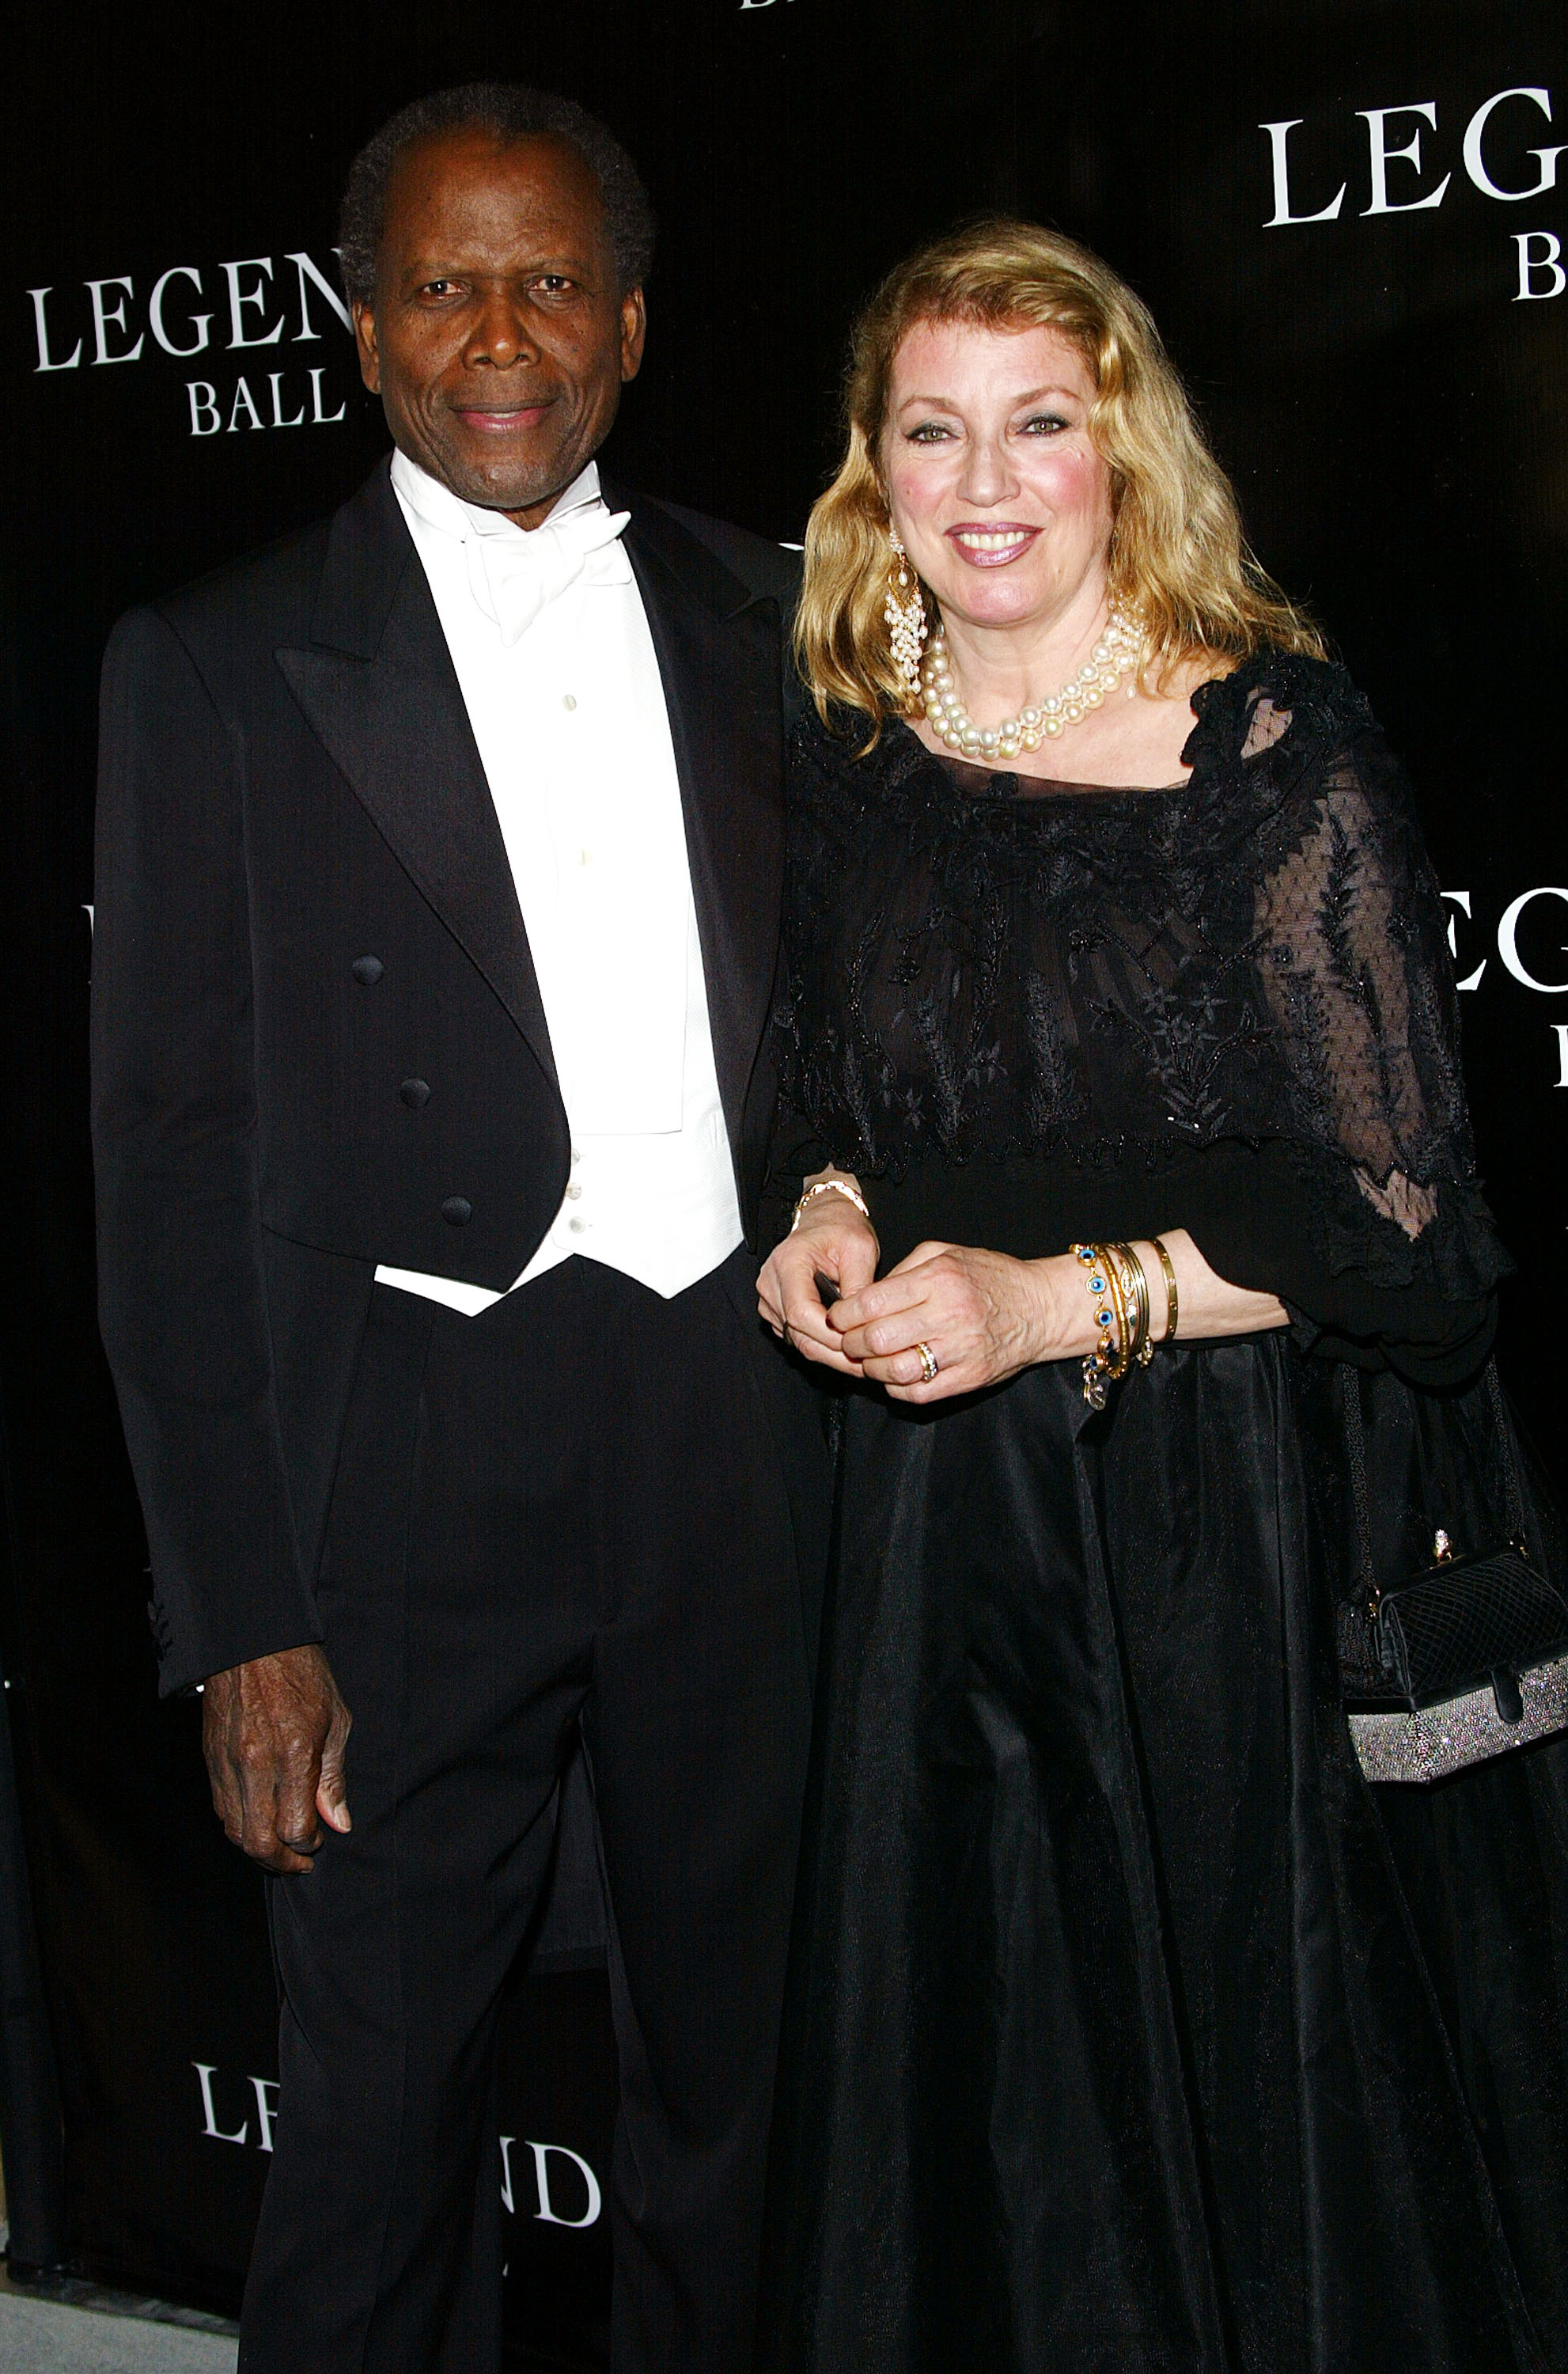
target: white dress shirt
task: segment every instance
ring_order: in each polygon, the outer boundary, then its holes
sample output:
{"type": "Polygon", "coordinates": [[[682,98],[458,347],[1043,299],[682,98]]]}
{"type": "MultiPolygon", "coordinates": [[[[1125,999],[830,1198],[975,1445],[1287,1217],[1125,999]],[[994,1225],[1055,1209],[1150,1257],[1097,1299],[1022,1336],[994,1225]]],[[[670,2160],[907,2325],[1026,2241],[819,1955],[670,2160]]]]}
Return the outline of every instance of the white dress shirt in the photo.
{"type": "MultiPolygon", "coordinates": [[[[495,804],[537,975],[571,1136],[571,1175],[557,1216],[512,1290],[575,1254],[620,1269],[668,1299],[711,1271],[743,1240],[735,1181],[716,1073],[680,791],[661,680],[640,594],[592,463],[564,493],[539,531],[522,532],[502,514],[466,504],[398,452],[392,464],[392,482],[424,566],[495,804]]],[[[432,1297],[473,1317],[501,1298],[482,1287],[381,1265],[376,1280],[432,1297]]]]}

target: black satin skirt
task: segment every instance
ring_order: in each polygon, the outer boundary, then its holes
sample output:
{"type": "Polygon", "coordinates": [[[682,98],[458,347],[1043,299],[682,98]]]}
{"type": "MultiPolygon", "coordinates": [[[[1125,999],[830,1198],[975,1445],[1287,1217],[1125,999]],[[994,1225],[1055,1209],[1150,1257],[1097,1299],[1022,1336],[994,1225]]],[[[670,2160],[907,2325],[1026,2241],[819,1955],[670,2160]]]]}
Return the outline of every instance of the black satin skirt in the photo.
{"type": "Polygon", "coordinates": [[[1333,1391],[1281,1335],[1161,1351],[1098,1417],[1084,1408],[1074,1365],[1029,1370],[999,1391],[921,1414],[859,1394],[846,1406],[836,1598],[827,1634],[815,1792],[781,2075],[762,2333],[773,2374],[1559,2374],[1568,2368],[1568,1754],[1552,1741],[1422,1791],[1367,1787],[1339,1703],[1331,1601],[1354,1574],[1354,1533],[1333,1483],[1333,1391]]]}

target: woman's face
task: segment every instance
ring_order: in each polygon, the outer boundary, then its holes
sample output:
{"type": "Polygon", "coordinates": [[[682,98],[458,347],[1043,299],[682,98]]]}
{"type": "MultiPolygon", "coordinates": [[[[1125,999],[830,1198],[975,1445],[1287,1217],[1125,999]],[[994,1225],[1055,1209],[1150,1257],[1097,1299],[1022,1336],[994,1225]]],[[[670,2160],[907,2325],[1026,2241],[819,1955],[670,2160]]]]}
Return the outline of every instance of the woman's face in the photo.
{"type": "Polygon", "coordinates": [[[946,616],[983,628],[1043,626],[1103,594],[1112,523],[1110,473],[1088,437],[1087,421],[1095,389],[1078,348],[1052,328],[997,329],[962,322],[915,324],[895,352],[881,460],[894,525],[946,616]]]}

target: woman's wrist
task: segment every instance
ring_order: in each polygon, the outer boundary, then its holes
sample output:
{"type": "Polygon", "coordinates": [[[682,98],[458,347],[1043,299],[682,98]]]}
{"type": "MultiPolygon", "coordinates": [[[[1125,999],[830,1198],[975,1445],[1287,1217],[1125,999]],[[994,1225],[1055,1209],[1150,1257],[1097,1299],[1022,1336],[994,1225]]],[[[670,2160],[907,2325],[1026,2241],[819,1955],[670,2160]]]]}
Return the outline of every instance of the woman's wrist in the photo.
{"type": "Polygon", "coordinates": [[[873,1249],[873,1264],[881,1257],[877,1230],[854,1175],[827,1170],[805,1179],[784,1241],[786,1245],[796,1240],[823,1247],[820,1267],[837,1279],[840,1270],[829,1249],[848,1241],[847,1233],[864,1232],[873,1249]]]}
{"type": "MultiPolygon", "coordinates": [[[[1091,1274],[1073,1252],[1035,1260],[1026,1265],[1035,1274],[1040,1349],[1036,1356],[1041,1362],[1089,1357],[1101,1346],[1104,1332],[1095,1315],[1106,1303],[1091,1290],[1091,1274]]],[[[1148,1283],[1149,1313],[1147,1339],[1152,1345],[1165,1341],[1170,1332],[1171,1293],[1154,1240],[1139,1240],[1127,1248],[1141,1265],[1148,1283]]]]}
{"type": "Polygon", "coordinates": [[[1071,1252],[1035,1260],[1025,1264],[1035,1276],[1037,1305],[1037,1324],[1040,1347],[1034,1356],[1038,1362],[1049,1362],[1087,1356],[1099,1342],[1099,1330],[1094,1323],[1091,1300],[1085,1290],[1083,1270],[1071,1252]]]}
{"type": "Polygon", "coordinates": [[[825,1172],[804,1181],[793,1212],[791,1234],[805,1227],[818,1208],[848,1205],[870,1226],[871,1218],[869,1208],[856,1181],[848,1174],[825,1172]]]}

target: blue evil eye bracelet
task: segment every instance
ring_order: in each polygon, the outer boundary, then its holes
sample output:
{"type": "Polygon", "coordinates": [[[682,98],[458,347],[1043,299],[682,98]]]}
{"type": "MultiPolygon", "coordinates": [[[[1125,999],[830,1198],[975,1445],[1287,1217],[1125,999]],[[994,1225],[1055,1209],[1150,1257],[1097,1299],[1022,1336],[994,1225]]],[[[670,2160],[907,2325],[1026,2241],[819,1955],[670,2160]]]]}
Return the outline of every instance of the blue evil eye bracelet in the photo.
{"type": "Polygon", "coordinates": [[[1071,1249],[1086,1272],[1085,1286],[1094,1303],[1094,1321],[1101,1332],[1098,1345],[1082,1362],[1083,1396],[1096,1411],[1106,1406],[1107,1385],[1124,1377],[1134,1361],[1145,1366],[1152,1356],[1150,1291],[1142,1263],[1129,1245],[1120,1244],[1076,1244],[1071,1249]]]}

